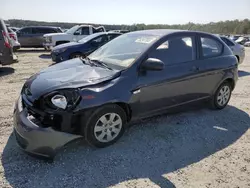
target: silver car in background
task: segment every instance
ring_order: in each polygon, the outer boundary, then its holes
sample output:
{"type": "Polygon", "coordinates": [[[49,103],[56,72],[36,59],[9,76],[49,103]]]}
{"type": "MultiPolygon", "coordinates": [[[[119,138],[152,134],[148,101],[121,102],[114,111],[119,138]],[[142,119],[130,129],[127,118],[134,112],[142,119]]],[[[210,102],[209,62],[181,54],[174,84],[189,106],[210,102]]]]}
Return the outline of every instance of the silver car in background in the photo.
{"type": "Polygon", "coordinates": [[[238,59],[238,63],[240,64],[244,61],[245,55],[245,50],[244,46],[237,43],[231,39],[227,37],[223,36],[220,36],[220,37],[231,49],[233,53],[237,58],[238,59]]]}

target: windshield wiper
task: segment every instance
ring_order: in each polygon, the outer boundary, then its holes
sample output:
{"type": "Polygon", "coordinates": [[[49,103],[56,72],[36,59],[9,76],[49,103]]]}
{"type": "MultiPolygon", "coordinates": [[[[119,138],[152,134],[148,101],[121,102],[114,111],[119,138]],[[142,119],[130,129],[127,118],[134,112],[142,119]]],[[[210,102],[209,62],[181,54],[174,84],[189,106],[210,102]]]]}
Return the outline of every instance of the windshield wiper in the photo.
{"type": "Polygon", "coordinates": [[[84,57],[80,57],[81,61],[85,64],[88,65],[93,66],[93,62],[92,64],[91,61],[86,55],[86,57],[82,58],[84,57]],[[86,59],[87,61],[89,63],[86,63],[86,59]]]}
{"type": "Polygon", "coordinates": [[[89,66],[97,65],[95,66],[101,65],[101,66],[106,68],[110,70],[114,70],[108,66],[108,65],[101,61],[95,59],[91,59],[87,56],[83,58],[82,57],[80,58],[84,64],[91,65],[89,66]],[[87,61],[89,63],[86,63],[86,59],[87,61]]]}
{"type": "Polygon", "coordinates": [[[101,61],[94,59],[91,60],[90,58],[90,62],[91,61],[100,65],[101,65],[106,68],[110,70],[114,70],[111,68],[105,63],[101,61]]]}

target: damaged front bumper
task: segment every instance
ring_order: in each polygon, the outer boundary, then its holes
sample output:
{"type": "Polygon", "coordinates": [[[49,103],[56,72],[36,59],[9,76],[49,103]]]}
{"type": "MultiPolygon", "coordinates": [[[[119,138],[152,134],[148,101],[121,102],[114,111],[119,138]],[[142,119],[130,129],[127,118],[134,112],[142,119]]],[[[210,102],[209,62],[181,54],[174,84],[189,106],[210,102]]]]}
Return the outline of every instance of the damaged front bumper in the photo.
{"type": "Polygon", "coordinates": [[[46,128],[41,127],[36,124],[32,116],[29,115],[26,109],[22,107],[22,99],[20,96],[15,105],[14,112],[14,131],[16,138],[18,144],[21,148],[29,153],[36,155],[50,158],[54,158],[58,150],[64,146],[68,143],[74,140],[82,137],[83,136],[71,134],[63,132],[57,131],[50,127],[46,128]]]}

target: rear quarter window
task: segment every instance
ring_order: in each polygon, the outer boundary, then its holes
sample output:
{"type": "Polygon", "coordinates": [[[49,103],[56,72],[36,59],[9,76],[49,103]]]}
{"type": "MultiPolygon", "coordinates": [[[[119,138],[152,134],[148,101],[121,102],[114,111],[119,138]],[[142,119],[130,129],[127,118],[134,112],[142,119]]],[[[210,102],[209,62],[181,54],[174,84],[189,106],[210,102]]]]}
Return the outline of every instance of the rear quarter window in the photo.
{"type": "Polygon", "coordinates": [[[201,53],[202,53],[201,55],[205,58],[214,57],[218,56],[222,53],[223,47],[223,46],[220,42],[216,40],[211,37],[212,38],[208,37],[201,37],[201,53]]]}

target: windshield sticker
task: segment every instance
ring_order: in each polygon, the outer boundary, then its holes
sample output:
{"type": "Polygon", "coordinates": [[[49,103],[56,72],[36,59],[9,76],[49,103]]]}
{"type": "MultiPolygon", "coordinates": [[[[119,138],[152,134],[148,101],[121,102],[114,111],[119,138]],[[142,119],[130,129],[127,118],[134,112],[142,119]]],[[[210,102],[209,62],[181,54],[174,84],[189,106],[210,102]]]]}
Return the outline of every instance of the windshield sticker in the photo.
{"type": "Polygon", "coordinates": [[[134,42],[139,43],[149,44],[153,42],[158,38],[155,37],[144,37],[136,39],[137,40],[134,42]]]}

